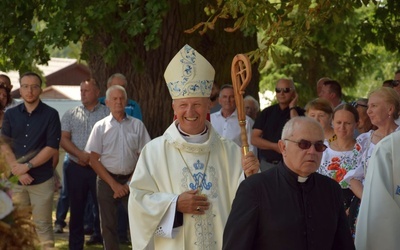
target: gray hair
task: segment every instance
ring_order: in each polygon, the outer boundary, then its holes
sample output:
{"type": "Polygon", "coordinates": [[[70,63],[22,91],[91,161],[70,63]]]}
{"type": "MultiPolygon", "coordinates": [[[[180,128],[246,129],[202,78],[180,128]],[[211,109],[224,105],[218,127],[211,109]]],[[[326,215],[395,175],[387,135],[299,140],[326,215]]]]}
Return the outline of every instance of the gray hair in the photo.
{"type": "Polygon", "coordinates": [[[110,96],[110,93],[115,90],[119,90],[123,92],[125,100],[127,100],[127,95],[126,91],[122,86],[118,85],[114,85],[110,87],[109,87],[106,92],[106,100],[109,100],[110,96]]]}
{"type": "Polygon", "coordinates": [[[293,90],[296,90],[295,85],[293,80],[289,78],[283,78],[279,79],[276,83],[276,85],[281,81],[289,82],[291,86],[292,89],[293,87],[293,90]]]}
{"type": "Polygon", "coordinates": [[[297,126],[301,123],[311,123],[315,125],[320,128],[321,132],[322,136],[323,135],[323,131],[322,127],[319,122],[318,122],[314,119],[308,117],[302,116],[297,116],[299,117],[294,117],[289,120],[284,126],[282,131],[281,140],[290,138],[291,137],[292,137],[297,126]]]}
{"type": "Polygon", "coordinates": [[[107,86],[109,86],[112,80],[116,77],[122,79],[124,82],[124,86],[126,89],[127,85],[127,80],[125,76],[123,74],[119,73],[116,73],[112,75],[108,78],[107,82],[107,86]]]}
{"type": "Polygon", "coordinates": [[[260,109],[259,103],[258,102],[253,96],[249,95],[247,95],[244,99],[244,101],[247,100],[253,101],[256,107],[257,111],[257,113],[260,109]]]}

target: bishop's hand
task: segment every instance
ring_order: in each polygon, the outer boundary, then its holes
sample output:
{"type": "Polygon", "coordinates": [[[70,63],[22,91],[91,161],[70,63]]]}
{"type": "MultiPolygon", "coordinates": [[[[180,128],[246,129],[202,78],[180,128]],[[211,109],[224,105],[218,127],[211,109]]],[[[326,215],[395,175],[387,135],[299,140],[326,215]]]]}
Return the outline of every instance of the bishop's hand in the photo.
{"type": "Polygon", "coordinates": [[[208,210],[210,205],[206,196],[198,194],[199,190],[189,190],[191,191],[187,191],[180,194],[177,201],[177,211],[181,212],[182,213],[187,213],[192,214],[201,215],[205,213],[205,210],[208,210]]]}

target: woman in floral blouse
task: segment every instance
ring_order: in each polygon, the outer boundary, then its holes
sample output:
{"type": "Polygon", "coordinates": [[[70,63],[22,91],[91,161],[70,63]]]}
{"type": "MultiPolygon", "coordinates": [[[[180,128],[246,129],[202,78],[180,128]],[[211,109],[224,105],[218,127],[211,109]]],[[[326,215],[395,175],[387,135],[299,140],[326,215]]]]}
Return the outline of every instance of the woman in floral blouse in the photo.
{"type": "Polygon", "coordinates": [[[332,123],[334,132],[337,139],[328,143],[328,148],[324,151],[320,167],[318,171],[320,174],[325,175],[335,180],[341,185],[343,192],[345,208],[347,209],[353,196],[354,196],[347,183],[342,180],[346,174],[352,167],[353,149],[356,142],[354,138],[354,132],[359,120],[358,112],[354,107],[349,104],[342,104],[335,108],[333,115],[333,121],[332,123]]]}

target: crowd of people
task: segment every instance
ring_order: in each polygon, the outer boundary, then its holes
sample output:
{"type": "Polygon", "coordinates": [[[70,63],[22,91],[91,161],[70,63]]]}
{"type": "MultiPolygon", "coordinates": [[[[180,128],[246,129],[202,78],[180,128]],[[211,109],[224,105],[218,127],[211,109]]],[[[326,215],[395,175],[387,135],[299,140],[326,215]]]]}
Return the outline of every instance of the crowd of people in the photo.
{"type": "Polygon", "coordinates": [[[151,140],[142,119],[142,113],[138,103],[128,98],[126,91],[128,81],[124,75],[117,73],[110,76],[105,97],[100,97],[100,87],[94,78],[80,82],[81,105],[67,111],[60,120],[57,111],[40,100],[43,79],[36,73],[28,72],[20,76],[21,103],[17,103],[11,97],[12,84],[6,75],[0,75],[0,132],[4,143],[1,148],[12,174],[18,178],[18,184],[13,187],[13,201],[19,205],[32,207],[32,219],[43,249],[54,248],[54,233],[62,233],[67,225],[66,216],[69,210],[69,249],[84,249],[84,234],[92,234],[87,244],[103,244],[105,249],[119,249],[119,244],[128,242],[135,249],[372,249],[399,249],[400,240],[397,234],[400,223],[400,164],[396,152],[400,139],[400,70],[396,71],[394,79],[383,82],[382,86],[368,93],[368,97],[345,103],[340,82],[324,76],[316,83],[317,97],[309,101],[304,108],[298,106],[298,96],[294,82],[289,78],[278,79],[275,86],[276,104],[261,110],[256,98],[249,96],[244,97],[244,107],[236,107],[233,87],[229,84],[217,85],[214,81],[215,71],[211,64],[191,46],[185,45],[171,60],[165,71],[164,78],[171,97],[175,119],[162,136],[151,140]],[[54,169],[57,165],[60,145],[67,153],[63,162],[63,177],[54,226],[52,218],[54,191],[54,169]],[[244,108],[246,115],[246,130],[251,152],[243,155],[240,129],[237,117],[237,108],[244,108]]]}

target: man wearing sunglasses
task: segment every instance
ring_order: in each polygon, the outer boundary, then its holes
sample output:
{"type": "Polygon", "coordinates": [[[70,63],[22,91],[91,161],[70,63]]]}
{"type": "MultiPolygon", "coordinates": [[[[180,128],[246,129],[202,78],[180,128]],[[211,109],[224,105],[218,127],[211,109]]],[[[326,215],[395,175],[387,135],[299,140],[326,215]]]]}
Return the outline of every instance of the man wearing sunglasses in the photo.
{"type": "Polygon", "coordinates": [[[253,128],[251,139],[251,144],[259,149],[260,167],[261,171],[264,171],[274,167],[280,162],[282,161],[282,156],[278,147],[278,142],[283,127],[286,122],[293,117],[301,115],[302,117],[304,114],[304,110],[296,106],[298,97],[293,81],[290,79],[279,79],[275,88],[276,94],[277,104],[268,107],[263,110],[256,119],[253,128]]]}
{"type": "Polygon", "coordinates": [[[294,117],[284,126],[281,139],[278,144],[283,156],[283,162],[278,167],[247,178],[240,185],[233,202],[231,211],[223,235],[223,250],[248,249],[259,250],[292,249],[302,250],[309,249],[339,249],[344,250],[355,249],[348,225],[347,219],[343,205],[341,188],[334,180],[321,175],[316,172],[320,165],[323,152],[326,148],[324,142],[324,134],[322,128],[318,122],[308,117],[294,117]]]}

